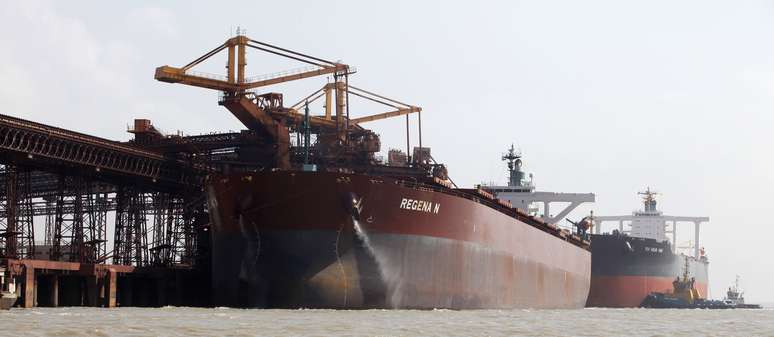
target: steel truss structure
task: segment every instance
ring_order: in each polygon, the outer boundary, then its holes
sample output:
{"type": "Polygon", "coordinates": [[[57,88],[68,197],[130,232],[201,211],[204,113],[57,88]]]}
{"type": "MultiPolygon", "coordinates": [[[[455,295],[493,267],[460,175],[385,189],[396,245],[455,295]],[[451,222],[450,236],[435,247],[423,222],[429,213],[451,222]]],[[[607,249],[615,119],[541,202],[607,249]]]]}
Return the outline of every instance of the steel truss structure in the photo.
{"type": "Polygon", "coordinates": [[[32,200],[30,192],[31,184],[29,171],[14,165],[0,165],[0,175],[4,184],[0,189],[0,212],[2,216],[0,220],[0,256],[7,258],[30,258],[35,255],[34,233],[32,213],[32,200]]]}
{"type": "Polygon", "coordinates": [[[200,182],[208,168],[132,146],[16,118],[0,115],[0,258],[35,259],[87,263],[107,263],[138,266],[192,265],[195,261],[197,228],[207,223],[205,218],[196,215],[205,211],[200,182]],[[36,224],[40,231],[36,242],[36,224]]]}

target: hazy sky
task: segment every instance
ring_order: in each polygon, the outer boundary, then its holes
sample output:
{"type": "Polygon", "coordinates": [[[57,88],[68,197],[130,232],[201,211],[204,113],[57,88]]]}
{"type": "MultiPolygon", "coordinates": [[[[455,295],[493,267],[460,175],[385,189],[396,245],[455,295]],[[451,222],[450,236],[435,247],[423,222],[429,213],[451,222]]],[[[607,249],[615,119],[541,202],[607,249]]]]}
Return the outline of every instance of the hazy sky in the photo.
{"type": "MultiPolygon", "coordinates": [[[[228,39],[238,25],[245,28],[249,37],[358,67],[351,84],[423,107],[423,138],[437,160],[447,163],[451,176],[458,184],[467,186],[484,181],[506,181],[506,169],[499,156],[513,142],[523,150],[527,170],[533,172],[540,190],[596,193],[598,202],[571,215],[577,218],[592,209],[598,214],[627,214],[641,205],[636,192],[649,186],[663,193],[659,204],[666,214],[708,216],[712,219],[701,233],[710,261],[711,296],[719,298],[736,273],[742,275],[749,300],[774,302],[774,256],[774,222],[770,214],[774,178],[771,174],[774,121],[774,3],[770,1],[501,1],[383,1],[380,5],[364,1],[276,1],[236,3],[146,2],[88,2],[4,1],[0,15],[0,112],[118,140],[130,139],[125,127],[136,117],[149,118],[162,130],[192,134],[241,129],[240,123],[218,104],[215,91],[153,81],[154,67],[166,64],[180,67],[228,39]]],[[[247,66],[249,75],[272,73],[301,65],[250,52],[247,66]]],[[[403,119],[370,124],[382,136],[384,149],[405,146],[403,119]]],[[[323,85],[324,77],[299,84],[266,89],[286,93],[286,102],[294,102],[323,85]]],[[[222,58],[201,66],[202,71],[224,74],[222,58]]],[[[377,111],[370,104],[353,105],[353,116],[377,111]]],[[[688,224],[678,234],[679,243],[693,237],[688,224]]]]}

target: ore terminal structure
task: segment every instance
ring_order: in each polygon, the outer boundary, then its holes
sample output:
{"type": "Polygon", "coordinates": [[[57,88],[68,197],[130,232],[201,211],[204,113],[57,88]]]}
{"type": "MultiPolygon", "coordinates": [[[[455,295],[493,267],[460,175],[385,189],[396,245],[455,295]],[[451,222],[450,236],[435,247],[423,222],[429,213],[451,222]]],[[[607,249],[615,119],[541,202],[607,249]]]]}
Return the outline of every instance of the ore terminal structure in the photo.
{"type": "MultiPolygon", "coordinates": [[[[211,244],[227,239],[241,214],[226,218],[213,213],[241,212],[238,198],[270,198],[285,186],[270,190],[246,190],[219,201],[219,190],[239,181],[266,179],[267,186],[285,180],[293,184],[296,174],[313,185],[327,186],[329,177],[338,184],[355,182],[346,211],[325,213],[337,222],[342,215],[349,221],[350,254],[358,255],[364,244],[357,236],[357,216],[399,219],[396,214],[407,214],[408,223],[426,223],[429,229],[418,239],[399,233],[403,246],[435,236],[438,242],[457,242],[434,253],[471,254],[470,259],[483,259],[480,273],[459,273],[467,266],[456,260],[445,260],[448,269],[437,271],[473,279],[454,279],[425,293],[421,266],[404,265],[400,281],[418,292],[403,294],[404,307],[476,308],[481,307],[582,307],[588,293],[590,273],[589,241],[529,214],[483,189],[458,189],[451,180],[444,165],[436,162],[422,142],[421,108],[349,84],[356,68],[251,39],[240,33],[183,67],[161,66],[155,72],[155,80],[215,90],[221,94],[218,102],[247,127],[243,131],[190,136],[162,134],[148,119],[137,119],[128,131],[135,136],[129,142],[118,142],[6,115],[0,115],[0,265],[3,306],[178,306],[244,305],[228,301],[273,286],[260,300],[275,306],[374,307],[397,307],[386,293],[397,296],[379,273],[342,274],[329,285],[305,283],[297,288],[283,287],[281,281],[267,279],[265,284],[237,278],[219,279],[218,271],[231,272],[243,267],[213,261],[213,254],[223,254],[231,246],[211,244]],[[376,157],[382,146],[376,133],[362,126],[369,122],[394,117],[406,117],[406,150],[390,150],[385,163],[376,157]],[[304,63],[303,68],[252,77],[246,75],[247,49],[304,63]],[[258,88],[325,75],[330,79],[318,90],[288,106],[281,93],[254,91],[258,88]],[[383,197],[396,198],[401,208],[384,215],[361,197],[372,192],[374,183],[391,182],[383,197]],[[455,232],[437,233],[439,223],[483,213],[492,225],[467,234],[462,222],[455,232]],[[226,75],[206,74],[193,69],[222,50],[227,53],[226,75]],[[541,249],[496,253],[503,242],[485,241],[518,237],[541,249]],[[351,98],[380,104],[388,111],[375,113],[350,113],[351,98]],[[458,211],[463,213],[427,220],[439,213],[439,205],[421,200],[447,200],[440,212],[458,211]],[[410,114],[416,116],[418,137],[412,150],[410,114]],[[324,112],[312,116],[309,105],[319,100],[324,101],[324,112]],[[285,291],[294,302],[270,302],[285,291]],[[503,269],[503,261],[518,261],[519,265],[503,269]],[[560,257],[547,253],[546,247],[564,252],[560,257]],[[534,273],[516,273],[516,268],[530,268],[534,273]],[[487,249],[467,249],[476,242],[487,249]],[[218,219],[222,228],[213,228],[213,219],[218,219]],[[476,276],[492,274],[499,278],[483,278],[476,276]],[[504,297],[498,289],[506,289],[510,295],[504,297]],[[359,301],[351,295],[353,291],[361,294],[359,301]],[[208,199],[207,185],[214,186],[208,199]],[[223,291],[223,299],[212,292],[223,291]],[[229,282],[222,287],[212,282],[229,282]]],[[[370,230],[375,246],[392,231],[406,230],[399,224],[383,224],[380,230],[378,222],[370,230]]],[[[347,261],[337,250],[335,256],[312,256],[317,264],[347,261]]],[[[379,261],[358,261],[361,271],[374,268],[379,261]]],[[[277,274],[290,280],[298,270],[276,270],[277,274]]],[[[295,235],[278,234],[279,241],[295,235]]]]}
{"type": "Polygon", "coordinates": [[[163,66],[156,70],[155,78],[160,81],[185,84],[218,90],[222,93],[219,103],[233,113],[248,129],[242,131],[190,136],[162,134],[148,119],[137,119],[128,130],[135,138],[128,142],[117,142],[6,115],[0,115],[0,263],[2,267],[5,301],[26,307],[41,306],[83,305],[112,307],[118,305],[209,305],[209,297],[200,293],[209,291],[209,222],[203,185],[208,175],[217,172],[262,170],[267,167],[290,168],[291,158],[305,162],[320,161],[315,155],[353,161],[366,160],[379,149],[379,137],[359,124],[384,118],[420,113],[420,109],[350,85],[347,78],[356,71],[348,65],[328,61],[251,39],[238,32],[236,36],[182,68],[163,66]],[[334,81],[290,107],[284,105],[282,93],[256,94],[252,89],[321,75],[333,76],[334,81]],[[305,63],[308,67],[247,79],[245,72],[247,48],[305,63]],[[391,107],[389,112],[349,119],[348,100],[357,97],[391,107]],[[227,76],[197,73],[191,68],[222,50],[228,51],[227,76]],[[321,98],[325,100],[324,116],[309,116],[308,106],[321,98]],[[310,151],[312,135],[317,143],[326,145],[324,151],[310,151]],[[305,106],[306,114],[299,112],[305,106]]]}

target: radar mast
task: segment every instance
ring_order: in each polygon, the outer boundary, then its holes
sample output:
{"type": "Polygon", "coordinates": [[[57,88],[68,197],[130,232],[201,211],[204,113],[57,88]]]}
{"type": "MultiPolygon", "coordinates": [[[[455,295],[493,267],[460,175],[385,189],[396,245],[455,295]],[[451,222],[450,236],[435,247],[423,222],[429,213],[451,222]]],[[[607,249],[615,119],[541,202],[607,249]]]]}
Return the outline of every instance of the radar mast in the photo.
{"type": "Polygon", "coordinates": [[[658,192],[652,191],[647,186],[646,191],[642,192],[638,192],[638,196],[639,195],[643,196],[644,212],[657,212],[657,202],[655,196],[659,194],[658,192]]]}
{"type": "Polygon", "coordinates": [[[507,165],[509,173],[509,181],[508,186],[524,186],[524,173],[521,168],[522,166],[521,155],[521,151],[515,149],[513,143],[509,150],[502,157],[502,161],[507,161],[507,165]]]}

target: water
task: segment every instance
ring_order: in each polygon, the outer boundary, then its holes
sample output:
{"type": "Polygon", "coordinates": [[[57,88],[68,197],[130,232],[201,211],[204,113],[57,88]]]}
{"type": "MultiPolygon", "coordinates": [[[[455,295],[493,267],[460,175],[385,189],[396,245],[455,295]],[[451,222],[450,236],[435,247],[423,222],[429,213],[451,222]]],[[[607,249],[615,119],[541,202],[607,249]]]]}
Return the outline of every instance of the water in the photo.
{"type": "Polygon", "coordinates": [[[360,238],[364,245],[372,256],[376,254],[375,253],[369,237],[365,231],[361,226],[358,220],[354,219],[352,219],[353,223],[353,227],[355,230],[356,235],[360,238]]]}
{"type": "Polygon", "coordinates": [[[0,313],[0,336],[36,335],[45,336],[622,336],[774,336],[774,309],[754,310],[680,310],[624,309],[542,310],[483,310],[461,311],[438,310],[426,311],[394,310],[365,310],[361,311],[311,310],[211,309],[167,307],[163,308],[126,308],[110,309],[88,308],[51,308],[17,309],[0,313]]]}

